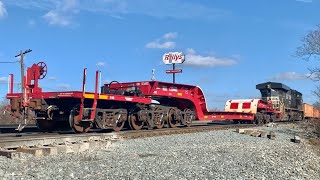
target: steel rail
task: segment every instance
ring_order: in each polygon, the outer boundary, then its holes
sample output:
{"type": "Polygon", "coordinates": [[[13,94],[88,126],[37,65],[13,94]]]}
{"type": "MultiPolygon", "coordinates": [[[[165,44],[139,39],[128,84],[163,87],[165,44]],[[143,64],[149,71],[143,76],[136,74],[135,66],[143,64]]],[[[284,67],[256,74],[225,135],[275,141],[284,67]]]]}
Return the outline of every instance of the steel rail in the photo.
{"type": "Polygon", "coordinates": [[[5,149],[15,149],[24,146],[31,147],[40,145],[45,146],[57,144],[70,144],[80,142],[101,141],[112,140],[116,140],[131,139],[149,137],[166,135],[179,134],[191,133],[211,131],[218,130],[222,130],[240,128],[244,128],[257,127],[256,125],[250,124],[232,124],[228,125],[221,125],[195,126],[183,128],[167,128],[152,130],[126,131],[106,133],[95,132],[91,133],[79,134],[57,134],[59,133],[35,134],[23,135],[19,137],[13,135],[0,137],[0,148],[5,149]]]}

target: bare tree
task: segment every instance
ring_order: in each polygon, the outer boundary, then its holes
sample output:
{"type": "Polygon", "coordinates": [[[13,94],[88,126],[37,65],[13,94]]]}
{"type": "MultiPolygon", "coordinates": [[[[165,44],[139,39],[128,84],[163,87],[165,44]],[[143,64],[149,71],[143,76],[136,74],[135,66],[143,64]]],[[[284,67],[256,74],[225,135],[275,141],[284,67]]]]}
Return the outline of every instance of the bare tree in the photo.
{"type": "Polygon", "coordinates": [[[5,99],[0,99],[0,125],[7,124],[16,124],[15,120],[14,120],[8,112],[6,114],[6,107],[7,103],[5,99]]]}
{"type": "MultiPolygon", "coordinates": [[[[320,60],[320,25],[318,25],[314,30],[310,31],[307,35],[302,38],[302,46],[298,47],[296,51],[296,56],[301,58],[307,61],[312,60],[320,60]]],[[[319,81],[320,79],[320,67],[311,67],[313,68],[308,68],[310,72],[310,77],[312,80],[319,81]]],[[[319,91],[320,89],[320,88],[318,89],[319,91]]],[[[320,96],[320,91],[319,94],[320,96]]]]}
{"type": "Polygon", "coordinates": [[[320,99],[320,86],[317,86],[315,90],[314,89],[313,93],[318,99],[320,99]]]}
{"type": "MultiPolygon", "coordinates": [[[[312,60],[320,60],[320,25],[318,25],[315,29],[307,33],[302,39],[302,46],[298,47],[296,51],[296,56],[303,59],[307,61],[312,60]]],[[[307,69],[311,72],[309,78],[315,81],[320,81],[320,67],[312,67],[307,69]]],[[[315,103],[318,105],[320,104],[320,86],[317,86],[313,93],[318,99],[319,100],[315,103]]]]}
{"type": "Polygon", "coordinates": [[[297,56],[302,58],[306,60],[310,60],[312,57],[319,58],[320,58],[320,25],[318,25],[316,29],[309,32],[306,36],[302,38],[302,46],[298,47],[296,53],[297,56]]]}

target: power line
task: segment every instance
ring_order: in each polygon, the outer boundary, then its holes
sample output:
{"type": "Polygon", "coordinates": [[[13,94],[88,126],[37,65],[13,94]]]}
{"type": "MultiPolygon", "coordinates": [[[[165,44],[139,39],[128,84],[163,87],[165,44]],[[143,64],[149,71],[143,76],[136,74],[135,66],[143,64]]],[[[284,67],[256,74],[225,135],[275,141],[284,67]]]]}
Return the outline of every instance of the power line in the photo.
{"type": "Polygon", "coordinates": [[[27,49],[29,50],[21,51],[20,54],[15,55],[16,58],[20,56],[22,56],[22,60],[21,58],[20,61],[3,61],[1,62],[0,60],[0,63],[14,63],[21,62],[22,65],[23,63],[23,55],[28,53],[33,51],[31,49],[27,49]]]}
{"type": "Polygon", "coordinates": [[[16,63],[21,61],[0,61],[1,64],[6,63],[16,63]]]}
{"type": "MultiPolygon", "coordinates": [[[[8,84],[8,82],[6,82],[0,81],[0,85],[3,84],[8,84]]],[[[20,85],[22,83],[14,82],[14,84],[20,85]]],[[[6,79],[6,81],[7,81],[7,80],[6,79]]]]}

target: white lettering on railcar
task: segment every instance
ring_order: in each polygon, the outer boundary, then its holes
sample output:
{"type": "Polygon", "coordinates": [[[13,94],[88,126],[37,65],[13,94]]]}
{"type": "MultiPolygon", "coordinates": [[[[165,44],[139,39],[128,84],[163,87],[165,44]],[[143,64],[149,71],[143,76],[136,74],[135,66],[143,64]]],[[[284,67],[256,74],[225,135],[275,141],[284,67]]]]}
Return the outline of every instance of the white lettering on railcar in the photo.
{"type": "Polygon", "coordinates": [[[163,86],[162,89],[164,91],[168,91],[167,86],[163,86]]]}
{"type": "Polygon", "coordinates": [[[169,88],[169,91],[173,92],[177,92],[178,91],[177,88],[178,87],[172,86],[169,88]]]}

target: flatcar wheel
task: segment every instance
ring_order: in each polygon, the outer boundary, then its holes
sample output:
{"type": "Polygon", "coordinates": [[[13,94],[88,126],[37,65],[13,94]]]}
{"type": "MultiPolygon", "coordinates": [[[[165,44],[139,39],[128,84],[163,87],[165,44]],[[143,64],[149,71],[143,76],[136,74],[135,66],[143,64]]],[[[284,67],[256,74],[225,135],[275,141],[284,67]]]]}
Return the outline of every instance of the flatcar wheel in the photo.
{"type": "Polygon", "coordinates": [[[120,121],[122,122],[115,122],[113,126],[113,130],[117,132],[118,132],[124,127],[125,121],[120,121]]]}
{"type": "MultiPolygon", "coordinates": [[[[187,127],[191,127],[192,123],[193,120],[194,122],[195,116],[194,115],[191,115],[187,116],[187,117],[185,122],[187,127]]],[[[185,109],[184,111],[185,113],[189,113],[192,111],[189,109],[185,109]]]]}
{"type": "Polygon", "coordinates": [[[175,119],[175,110],[174,109],[170,109],[168,113],[168,123],[169,127],[174,128],[176,128],[178,125],[177,121],[175,119]]]}
{"type": "MultiPolygon", "coordinates": [[[[161,114],[162,117],[159,118],[154,118],[156,121],[154,123],[157,129],[159,129],[163,128],[166,121],[166,117],[163,117],[163,114],[162,116],[161,114]]],[[[164,110],[160,107],[155,107],[157,108],[154,110],[159,111],[164,110]]]]}
{"type": "Polygon", "coordinates": [[[270,115],[266,115],[264,121],[265,125],[266,124],[270,123],[270,115]]]}
{"type": "Polygon", "coordinates": [[[162,122],[156,124],[156,128],[159,129],[163,128],[165,123],[165,120],[160,121],[162,122]]]}
{"type": "Polygon", "coordinates": [[[261,115],[257,113],[254,118],[254,122],[255,124],[260,125],[263,123],[263,119],[262,115],[261,115]]]}
{"type": "Polygon", "coordinates": [[[80,118],[78,114],[77,116],[77,110],[73,109],[74,110],[71,110],[69,118],[69,124],[72,130],[77,133],[84,133],[88,132],[91,128],[92,127],[92,123],[90,122],[79,122],[79,118],[80,118]]]}
{"type": "Polygon", "coordinates": [[[138,130],[142,129],[143,125],[143,122],[138,120],[138,118],[136,114],[130,114],[129,117],[129,125],[132,130],[138,130]]]}
{"type": "Polygon", "coordinates": [[[113,119],[113,123],[112,127],[114,131],[118,132],[123,128],[127,118],[125,118],[125,120],[121,118],[122,114],[118,114],[118,113],[114,115],[113,119]]]}
{"type": "Polygon", "coordinates": [[[278,121],[278,119],[277,114],[276,116],[275,114],[271,116],[270,122],[274,122],[278,121]]]}
{"type": "Polygon", "coordinates": [[[54,130],[55,125],[55,121],[49,120],[36,120],[36,124],[37,128],[41,130],[42,131],[50,131],[54,130]]]}

